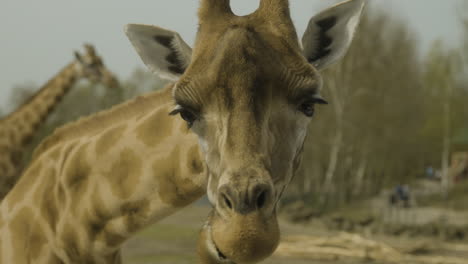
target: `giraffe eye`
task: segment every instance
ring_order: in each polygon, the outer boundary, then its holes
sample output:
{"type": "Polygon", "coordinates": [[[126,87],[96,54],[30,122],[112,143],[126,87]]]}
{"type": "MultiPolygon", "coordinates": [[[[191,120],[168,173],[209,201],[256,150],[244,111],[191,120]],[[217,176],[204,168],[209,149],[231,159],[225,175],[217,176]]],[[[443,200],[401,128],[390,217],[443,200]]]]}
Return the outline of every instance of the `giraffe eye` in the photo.
{"type": "Polygon", "coordinates": [[[300,105],[298,110],[308,117],[313,117],[315,113],[315,102],[305,102],[300,105]]]}
{"type": "Polygon", "coordinates": [[[192,112],[188,110],[182,110],[180,113],[181,118],[188,123],[190,127],[191,127],[196,120],[197,119],[196,115],[192,112]]]}
{"type": "Polygon", "coordinates": [[[313,117],[315,113],[315,105],[318,104],[328,104],[328,102],[321,98],[317,97],[318,98],[314,98],[311,100],[307,100],[300,104],[298,108],[298,110],[308,117],[313,117]]]}
{"type": "Polygon", "coordinates": [[[182,119],[187,122],[188,126],[191,127],[192,127],[194,122],[198,119],[198,115],[193,111],[187,108],[181,107],[183,106],[177,106],[175,110],[170,113],[170,115],[175,115],[179,114],[182,119]]]}

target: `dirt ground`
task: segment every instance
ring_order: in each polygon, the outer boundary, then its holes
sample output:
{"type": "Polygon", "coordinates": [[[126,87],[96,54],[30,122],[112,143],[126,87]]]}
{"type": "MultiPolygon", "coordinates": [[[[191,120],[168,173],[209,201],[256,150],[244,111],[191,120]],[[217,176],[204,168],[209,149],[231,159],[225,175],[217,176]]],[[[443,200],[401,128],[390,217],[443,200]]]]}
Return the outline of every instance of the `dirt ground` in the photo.
{"type": "MultiPolygon", "coordinates": [[[[176,264],[197,263],[195,252],[196,240],[200,229],[209,210],[207,206],[194,205],[186,208],[178,213],[154,225],[140,233],[126,244],[123,251],[124,263],[144,264],[155,263],[176,264]]],[[[327,253],[322,257],[317,258],[318,254],[306,248],[293,252],[287,252],[288,247],[296,248],[294,241],[300,245],[322,241],[322,245],[318,250],[329,250],[332,242],[343,234],[337,233],[331,233],[320,226],[308,225],[295,225],[280,220],[283,241],[277,253],[262,263],[269,264],[289,263],[294,264],[315,264],[322,263],[341,264],[380,263],[395,263],[391,261],[381,261],[368,257],[362,258],[348,257],[346,252],[340,256],[331,256],[327,253]],[[300,237],[303,241],[299,241],[294,237],[300,237]]],[[[429,263],[452,264],[464,263],[464,259],[468,259],[468,245],[447,244],[433,240],[418,240],[410,238],[374,237],[363,243],[377,243],[380,248],[380,243],[406,255],[411,253],[411,260],[416,259],[415,261],[396,261],[396,263],[429,263]]],[[[348,245],[333,245],[332,251],[342,252],[348,245]]],[[[351,233],[348,237],[354,236],[351,233]]],[[[345,241],[344,243],[354,243],[345,241]]]]}
{"type": "MultiPolygon", "coordinates": [[[[200,229],[210,209],[207,207],[196,205],[188,207],[172,216],[167,218],[145,230],[128,242],[124,248],[124,263],[145,264],[161,263],[170,264],[186,264],[197,263],[195,251],[196,241],[200,229]]],[[[323,263],[321,262],[314,262],[309,258],[295,258],[274,256],[262,263],[271,264],[289,263],[296,264],[306,264],[323,263]]],[[[282,230],[283,234],[305,234],[300,226],[290,225],[286,223],[281,223],[282,230]]],[[[344,264],[352,264],[360,262],[340,262],[344,264]]]]}

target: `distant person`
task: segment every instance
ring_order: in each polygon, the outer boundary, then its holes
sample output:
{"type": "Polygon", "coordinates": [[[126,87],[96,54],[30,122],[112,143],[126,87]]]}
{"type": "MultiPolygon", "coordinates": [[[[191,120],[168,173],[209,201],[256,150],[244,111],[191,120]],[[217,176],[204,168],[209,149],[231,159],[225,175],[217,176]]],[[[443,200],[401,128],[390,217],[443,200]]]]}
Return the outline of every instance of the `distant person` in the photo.
{"type": "Polygon", "coordinates": [[[410,190],[408,185],[402,185],[398,184],[394,189],[394,190],[391,195],[389,201],[392,206],[396,206],[401,203],[404,208],[409,208],[410,206],[410,190]]]}
{"type": "Polygon", "coordinates": [[[403,203],[403,207],[408,208],[410,207],[410,189],[408,185],[403,185],[401,188],[400,195],[400,199],[403,203]]]}
{"type": "Polygon", "coordinates": [[[427,168],[426,166],[425,174],[427,179],[432,180],[436,179],[435,178],[435,171],[432,166],[428,166],[427,168]]]}

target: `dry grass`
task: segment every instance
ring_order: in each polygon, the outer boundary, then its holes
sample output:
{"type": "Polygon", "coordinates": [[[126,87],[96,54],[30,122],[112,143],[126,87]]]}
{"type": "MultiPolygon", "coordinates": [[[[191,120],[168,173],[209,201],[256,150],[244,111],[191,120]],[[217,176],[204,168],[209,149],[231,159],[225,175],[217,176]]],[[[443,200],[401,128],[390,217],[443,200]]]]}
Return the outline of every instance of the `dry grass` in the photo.
{"type": "MultiPolygon", "coordinates": [[[[342,264],[403,263],[407,264],[414,263],[421,264],[425,263],[432,264],[463,264],[468,256],[468,251],[465,245],[450,244],[434,241],[412,240],[408,238],[388,238],[382,237],[374,239],[367,239],[358,235],[339,233],[334,233],[327,231],[320,225],[294,225],[281,221],[280,225],[283,233],[282,243],[275,254],[263,263],[268,264],[321,264],[325,263],[342,264]]],[[[209,211],[208,207],[193,205],[174,215],[148,228],[129,241],[124,249],[124,263],[141,264],[159,263],[170,264],[182,264],[197,263],[195,248],[199,230],[203,223],[209,211]]]]}

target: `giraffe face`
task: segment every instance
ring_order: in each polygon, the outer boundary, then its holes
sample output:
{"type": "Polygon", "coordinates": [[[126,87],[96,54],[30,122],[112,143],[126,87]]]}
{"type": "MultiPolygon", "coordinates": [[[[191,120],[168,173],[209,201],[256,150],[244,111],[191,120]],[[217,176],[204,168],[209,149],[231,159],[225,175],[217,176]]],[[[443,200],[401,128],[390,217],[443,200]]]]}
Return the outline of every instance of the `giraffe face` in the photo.
{"type": "Polygon", "coordinates": [[[85,47],[85,54],[81,55],[81,54],[75,51],[75,56],[76,60],[77,70],[81,76],[89,80],[94,83],[101,83],[108,87],[118,87],[118,81],[110,71],[108,71],[101,57],[97,55],[93,46],[88,44],[85,47]]]}
{"type": "Polygon", "coordinates": [[[289,16],[288,0],[262,0],[259,9],[250,15],[242,17],[235,16],[231,11],[228,0],[203,0],[199,13],[200,24],[193,52],[176,33],[152,26],[132,25],[127,26],[127,34],[145,63],[154,71],[176,81],[173,92],[175,107],[171,114],[180,116],[197,136],[204,155],[209,174],[207,193],[213,209],[202,231],[199,242],[199,254],[204,263],[253,263],[261,260],[272,254],[279,242],[279,230],[276,215],[276,205],[299,165],[308,125],[312,120],[317,105],[327,103],[320,95],[322,82],[319,71],[343,56],[350,43],[364,4],[362,0],[347,1],[313,17],[300,45],[292,22],[289,16]]]}
{"type": "MultiPolygon", "coordinates": [[[[298,43],[289,41],[254,23],[240,26],[236,22],[222,29],[218,39],[203,47],[200,57],[193,58],[192,65],[178,83],[174,91],[174,98],[177,105],[174,113],[180,114],[198,137],[201,148],[204,154],[209,173],[207,192],[210,201],[215,208],[208,223],[211,242],[226,258],[241,263],[261,260],[273,252],[279,242],[279,232],[276,216],[276,204],[287,185],[291,180],[300,162],[308,125],[312,120],[317,104],[325,103],[320,94],[322,83],[319,73],[301,54],[298,43]],[[204,67],[195,67],[199,62],[204,67]]],[[[202,23],[200,34],[204,33],[202,23]]]]}

